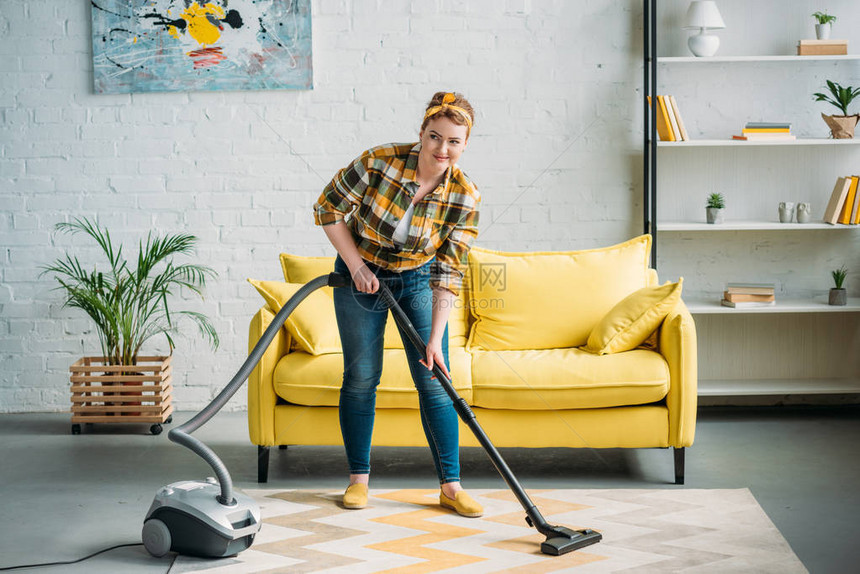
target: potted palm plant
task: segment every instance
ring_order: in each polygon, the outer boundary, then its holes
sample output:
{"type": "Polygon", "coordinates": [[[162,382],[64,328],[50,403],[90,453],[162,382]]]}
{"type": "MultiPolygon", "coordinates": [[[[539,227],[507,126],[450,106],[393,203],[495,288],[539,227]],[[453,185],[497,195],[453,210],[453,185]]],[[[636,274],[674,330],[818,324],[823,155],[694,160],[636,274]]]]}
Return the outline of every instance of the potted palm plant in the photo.
{"type": "Polygon", "coordinates": [[[706,211],[707,223],[712,224],[719,224],[723,222],[723,210],[725,207],[725,200],[722,194],[718,193],[711,193],[708,197],[706,207],[706,211]]]}
{"type": "Polygon", "coordinates": [[[201,296],[207,279],[217,275],[210,267],[191,263],[174,263],[174,257],[193,253],[196,237],[186,234],[154,235],[151,231],[139,245],[135,269],[123,256],[123,245],[115,246],[108,230],[87,218],[57,224],[56,231],[73,235],[82,234],[95,241],[108,262],[105,269],[86,270],[77,257],[68,253],[43,268],[42,274],[53,273],[65,298],[63,306],[81,309],[92,319],[101,344],[101,357],[83,357],[71,366],[72,400],[72,433],[79,434],[81,422],[154,422],[150,429],[153,434],[161,433],[161,423],[170,422],[172,410],[170,361],[175,345],[174,338],[180,317],[192,320],[215,349],[219,342],[217,332],[204,314],[187,310],[172,311],[170,307],[171,299],[179,289],[185,288],[201,296]],[[168,356],[145,356],[141,351],[147,341],[163,334],[171,351],[168,356]]]}
{"type": "Polygon", "coordinates": [[[828,39],[830,36],[832,22],[836,21],[836,16],[828,15],[826,9],[824,12],[818,11],[812,14],[812,17],[816,19],[817,22],[816,27],[816,38],[820,40],[828,39]]]}
{"type": "Polygon", "coordinates": [[[817,93],[813,94],[815,101],[822,101],[832,105],[842,112],[842,114],[829,116],[822,113],[822,117],[831,130],[831,136],[835,139],[853,139],[856,124],[860,121],[860,114],[849,115],[849,107],[854,99],[860,95],[860,88],[844,87],[827,79],[826,84],[829,93],[817,93]]]}
{"type": "Polygon", "coordinates": [[[843,266],[840,268],[832,271],[831,275],[834,281],[835,287],[830,289],[829,296],[829,305],[842,306],[847,305],[847,291],[843,286],[845,280],[847,276],[847,269],[843,266]]]}

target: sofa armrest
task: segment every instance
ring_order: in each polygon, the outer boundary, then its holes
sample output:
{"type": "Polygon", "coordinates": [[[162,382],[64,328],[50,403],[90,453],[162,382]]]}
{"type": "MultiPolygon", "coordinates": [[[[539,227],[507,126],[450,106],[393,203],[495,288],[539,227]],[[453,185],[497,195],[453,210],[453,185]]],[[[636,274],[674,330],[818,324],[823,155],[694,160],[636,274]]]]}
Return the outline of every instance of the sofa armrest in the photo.
{"type": "MultiPolygon", "coordinates": [[[[274,412],[277,399],[273,384],[273,375],[276,366],[281,357],[288,353],[290,344],[289,335],[283,327],[277,333],[248,379],[248,420],[250,440],[254,444],[261,446],[275,446],[275,433],[274,412]]],[[[268,306],[263,306],[253,317],[249,326],[249,352],[257,343],[276,315],[268,306]]]]}
{"type": "Polygon", "coordinates": [[[669,365],[670,377],[670,386],[667,398],[667,404],[669,412],[669,442],[671,447],[684,447],[693,445],[695,433],[698,400],[697,393],[697,342],[695,324],[691,314],[683,301],[679,301],[675,309],[669,313],[663,323],[660,333],[659,349],[669,365]]]}

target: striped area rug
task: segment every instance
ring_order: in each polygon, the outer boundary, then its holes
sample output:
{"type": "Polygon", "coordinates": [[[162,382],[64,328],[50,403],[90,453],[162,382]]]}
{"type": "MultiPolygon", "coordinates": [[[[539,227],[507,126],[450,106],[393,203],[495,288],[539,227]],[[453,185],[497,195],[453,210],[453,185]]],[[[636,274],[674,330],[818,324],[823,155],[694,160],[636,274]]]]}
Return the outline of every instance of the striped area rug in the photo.
{"type": "Polygon", "coordinates": [[[533,490],[528,493],[549,522],[574,528],[592,528],[603,533],[603,542],[559,557],[545,556],[538,550],[543,537],[525,524],[523,511],[510,491],[471,489],[470,493],[485,506],[484,517],[476,519],[463,518],[438,506],[438,490],[371,490],[368,508],[348,511],[340,506],[341,492],[302,490],[247,490],[261,505],[264,523],[251,548],[232,558],[213,561],[179,556],[170,572],[237,573],[398,573],[419,574],[437,572],[472,574],[490,572],[531,573],[697,572],[718,573],[746,572],[789,574],[807,571],[747,489],[706,490],[680,489],[656,490],[533,490]]]}

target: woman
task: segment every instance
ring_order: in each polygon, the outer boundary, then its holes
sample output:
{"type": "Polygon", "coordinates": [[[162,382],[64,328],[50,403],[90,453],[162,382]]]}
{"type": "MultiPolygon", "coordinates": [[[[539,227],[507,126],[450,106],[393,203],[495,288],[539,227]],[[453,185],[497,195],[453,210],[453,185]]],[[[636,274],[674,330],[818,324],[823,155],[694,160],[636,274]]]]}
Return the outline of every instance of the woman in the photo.
{"type": "Polygon", "coordinates": [[[437,364],[448,375],[447,320],[462,283],[468,252],[477,234],[479,195],[476,187],[456,165],[467,144],[475,114],[469,102],[459,94],[441,92],[434,95],[425,112],[418,143],[382,145],[368,150],[334,176],[314,206],[316,225],[321,225],[338,254],[334,270],[352,277],[353,287],[334,290],[334,303],[344,356],[344,373],[339,406],[341,428],[349,466],[349,485],[342,500],[346,508],[355,509],[366,506],[370,466],[370,453],[376,393],[382,369],[384,328],[388,314],[377,293],[380,280],[384,280],[427,345],[422,357],[401,331],[412,377],[419,396],[421,419],[441,485],[440,504],[468,517],[482,516],[483,508],[460,487],[458,418],[452,402],[430,370],[437,364]]]}

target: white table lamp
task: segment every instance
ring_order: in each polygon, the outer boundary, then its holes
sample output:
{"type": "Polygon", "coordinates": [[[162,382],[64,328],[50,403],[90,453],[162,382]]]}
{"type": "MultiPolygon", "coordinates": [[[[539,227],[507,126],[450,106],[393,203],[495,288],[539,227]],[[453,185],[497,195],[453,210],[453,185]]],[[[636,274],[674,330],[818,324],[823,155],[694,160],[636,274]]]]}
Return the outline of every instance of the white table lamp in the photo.
{"type": "Polygon", "coordinates": [[[715,54],[719,46],[719,37],[704,33],[708,30],[725,28],[725,24],[714,1],[692,1],[685,15],[683,29],[692,30],[698,29],[700,33],[689,36],[688,47],[695,56],[702,57],[709,57],[715,54]]]}

